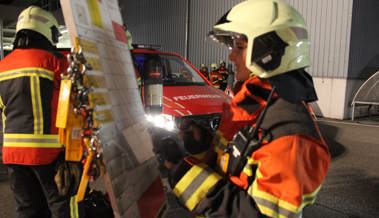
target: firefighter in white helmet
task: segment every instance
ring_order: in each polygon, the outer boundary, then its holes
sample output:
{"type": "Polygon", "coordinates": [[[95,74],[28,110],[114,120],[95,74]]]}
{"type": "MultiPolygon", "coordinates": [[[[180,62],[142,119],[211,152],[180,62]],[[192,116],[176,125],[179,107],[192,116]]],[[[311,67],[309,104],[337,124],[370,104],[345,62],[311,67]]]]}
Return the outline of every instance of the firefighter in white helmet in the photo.
{"type": "Polygon", "coordinates": [[[330,159],[327,145],[323,139],[311,115],[308,103],[317,100],[311,76],[304,70],[310,63],[307,30],[304,20],[298,12],[282,0],[247,0],[236,5],[221,18],[210,33],[211,38],[228,46],[231,50],[229,58],[235,65],[236,80],[243,81],[241,89],[236,93],[230,106],[224,108],[220,125],[212,140],[204,139],[205,134],[194,124],[182,131],[184,147],[198,153],[186,158],[170,167],[170,182],[174,192],[185,206],[196,215],[202,214],[207,217],[260,218],[266,217],[281,218],[300,218],[305,206],[313,203],[325,177],[330,159]]]}
{"type": "MultiPolygon", "coordinates": [[[[58,142],[57,128],[55,126],[55,120],[59,90],[60,74],[67,69],[67,62],[63,55],[59,54],[55,46],[58,41],[59,34],[57,21],[52,14],[36,6],[30,6],[19,14],[13,51],[0,62],[0,106],[4,124],[3,162],[8,166],[10,178],[10,185],[16,200],[16,212],[18,218],[31,217],[45,218],[49,217],[60,218],[67,218],[77,214],[77,208],[71,208],[75,213],[70,214],[70,194],[60,195],[54,180],[56,165],[62,156],[63,147],[58,142]]],[[[71,205],[76,207],[76,203],[71,205]]]]}

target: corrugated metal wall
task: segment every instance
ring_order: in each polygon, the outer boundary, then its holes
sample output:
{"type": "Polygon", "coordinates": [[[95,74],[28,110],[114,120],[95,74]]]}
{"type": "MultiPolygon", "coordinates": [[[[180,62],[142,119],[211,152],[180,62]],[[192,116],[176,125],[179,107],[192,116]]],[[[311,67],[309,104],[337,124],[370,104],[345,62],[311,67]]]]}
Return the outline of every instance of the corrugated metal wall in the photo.
{"type": "Polygon", "coordinates": [[[311,41],[311,58],[313,64],[310,70],[313,76],[319,77],[336,78],[346,78],[348,73],[349,47],[350,40],[351,18],[353,0],[316,0],[287,0],[288,3],[301,12],[306,20],[309,29],[309,33],[311,41]]]}
{"type": "MultiPolygon", "coordinates": [[[[312,44],[311,48],[312,66],[309,71],[315,76],[320,77],[324,77],[343,78],[347,77],[349,54],[350,28],[350,24],[353,0],[317,0],[288,0],[286,1],[303,14],[307,22],[309,29],[309,33],[312,44]]],[[[190,10],[189,58],[197,67],[202,63],[209,64],[213,62],[217,62],[221,59],[227,60],[227,55],[228,51],[213,43],[206,39],[206,35],[216,21],[229,9],[234,5],[242,1],[236,0],[228,1],[210,0],[191,0],[190,10]]]]}
{"type": "Polygon", "coordinates": [[[152,44],[157,44],[162,45],[162,51],[174,51],[184,56],[185,52],[186,24],[187,1],[183,0],[125,0],[124,1],[120,0],[121,10],[125,23],[131,31],[133,38],[133,43],[152,44]]]}
{"type": "Polygon", "coordinates": [[[212,63],[219,63],[220,60],[225,60],[228,64],[228,59],[227,57],[229,52],[227,48],[215,43],[207,37],[208,32],[212,29],[212,27],[218,20],[223,15],[234,5],[242,1],[240,0],[230,0],[226,1],[214,0],[190,0],[189,35],[189,52],[188,59],[198,67],[202,62],[208,66],[212,63]]]}
{"type": "Polygon", "coordinates": [[[379,30],[378,26],[379,18],[379,0],[354,0],[352,24],[351,40],[349,64],[349,71],[348,78],[353,79],[366,79],[375,72],[379,70],[379,30]]]}
{"type": "Polygon", "coordinates": [[[311,50],[312,66],[309,71],[316,77],[339,78],[346,78],[348,73],[349,50],[351,23],[351,17],[353,0],[316,0],[287,0],[287,2],[302,13],[306,20],[309,29],[309,33],[311,41],[311,50]]]}
{"type": "MultiPolygon", "coordinates": [[[[346,78],[348,74],[349,51],[352,9],[353,0],[285,0],[303,14],[308,24],[310,37],[312,43],[311,48],[311,56],[313,64],[309,71],[314,76],[328,78],[346,78]]],[[[132,31],[135,42],[154,43],[164,45],[165,50],[175,51],[185,56],[186,23],[187,1],[165,0],[158,0],[154,1],[148,0],[127,0],[121,2],[125,20],[132,31]]],[[[234,5],[243,0],[188,0],[190,4],[189,13],[188,52],[188,58],[196,67],[203,63],[209,65],[214,62],[218,62],[221,60],[227,60],[228,51],[221,46],[208,40],[206,35],[216,21],[228,10],[234,5]]],[[[372,0],[360,1],[362,5],[370,4],[367,1],[374,2],[378,0],[372,0]]]]}

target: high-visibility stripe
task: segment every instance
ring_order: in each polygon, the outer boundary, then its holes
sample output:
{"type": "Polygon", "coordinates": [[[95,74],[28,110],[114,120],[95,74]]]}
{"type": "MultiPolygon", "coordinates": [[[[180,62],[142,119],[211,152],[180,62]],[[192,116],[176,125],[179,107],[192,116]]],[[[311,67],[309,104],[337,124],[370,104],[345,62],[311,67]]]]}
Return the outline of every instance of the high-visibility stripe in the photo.
{"type": "Polygon", "coordinates": [[[32,76],[34,77],[30,77],[30,84],[31,94],[32,106],[34,122],[34,134],[42,134],[43,132],[43,112],[41,100],[40,85],[40,81],[38,77],[32,76]]]}
{"type": "MultiPolygon", "coordinates": [[[[32,14],[29,14],[27,15],[28,19],[33,19],[43,23],[46,24],[49,22],[49,19],[46,18],[41,16],[32,14]]],[[[18,21],[19,21],[23,20],[26,15],[21,15],[20,17],[19,15],[18,21]]]]}
{"type": "Polygon", "coordinates": [[[313,204],[315,202],[316,198],[317,195],[321,188],[321,184],[315,191],[309,194],[305,195],[303,195],[303,204],[305,204],[304,206],[309,204],[313,204]]]}
{"type": "Polygon", "coordinates": [[[295,213],[293,212],[280,207],[276,204],[266,200],[258,197],[254,197],[254,200],[259,208],[265,215],[269,215],[269,217],[277,218],[298,218],[301,216],[302,212],[302,210],[299,211],[301,212],[295,213]]]}
{"type": "Polygon", "coordinates": [[[2,130],[4,133],[5,127],[5,118],[6,120],[5,113],[5,108],[6,108],[4,104],[1,95],[0,97],[0,107],[2,111],[1,112],[1,117],[2,121],[1,119],[2,125],[2,130]]]}
{"type": "MultiPolygon", "coordinates": [[[[43,134],[44,123],[43,110],[42,103],[42,99],[40,85],[40,78],[38,77],[33,77],[36,81],[35,92],[36,96],[35,96],[37,104],[37,109],[38,117],[39,119],[37,123],[38,123],[37,131],[34,133],[39,134],[43,134]]],[[[32,97],[33,99],[33,96],[32,97]]]]}
{"type": "Polygon", "coordinates": [[[61,148],[62,146],[58,141],[58,135],[44,135],[22,134],[4,134],[4,147],[20,147],[41,148],[61,148]]]}
{"type": "Polygon", "coordinates": [[[266,200],[270,202],[278,204],[281,207],[288,210],[296,213],[299,209],[299,206],[294,205],[276,197],[266,192],[264,192],[258,189],[256,180],[258,179],[263,177],[262,174],[259,169],[259,165],[258,168],[256,171],[256,177],[257,177],[252,186],[251,185],[252,191],[249,187],[248,193],[251,194],[255,199],[255,196],[266,200]]]}
{"type": "Polygon", "coordinates": [[[200,201],[204,198],[206,194],[221,178],[218,174],[214,172],[205,165],[194,165],[181,179],[176,185],[173,191],[183,203],[189,210],[193,210],[200,201]]]}
{"type": "Polygon", "coordinates": [[[303,208],[308,205],[313,203],[315,201],[317,193],[320,191],[321,186],[317,188],[314,192],[303,196],[303,200],[301,205],[297,206],[276,197],[266,192],[259,190],[258,187],[257,179],[262,178],[263,176],[259,169],[260,163],[251,159],[254,164],[258,164],[258,168],[256,171],[256,178],[252,185],[248,189],[248,193],[255,201],[260,211],[267,216],[275,218],[301,218],[303,208]]]}
{"type": "Polygon", "coordinates": [[[54,78],[54,72],[52,71],[47,70],[43,68],[21,68],[19,69],[6,71],[1,73],[0,76],[0,81],[2,81],[16,78],[21,77],[26,77],[24,76],[30,77],[35,76],[51,80],[55,79],[54,78]]]}
{"type": "Polygon", "coordinates": [[[77,218],[79,217],[78,210],[78,205],[76,200],[77,196],[75,195],[76,196],[72,196],[70,199],[70,218],[77,218]]]}
{"type": "Polygon", "coordinates": [[[253,192],[252,196],[258,207],[261,212],[265,215],[274,218],[299,218],[301,215],[303,207],[301,205],[298,207],[275,197],[267,193],[261,192],[263,191],[258,190],[256,181],[255,180],[252,186],[252,191],[250,189],[251,187],[249,187],[248,193],[251,194],[251,191],[253,192]]]}
{"type": "Polygon", "coordinates": [[[2,110],[5,106],[3,102],[1,95],[0,97],[0,107],[2,110]]]}
{"type": "Polygon", "coordinates": [[[248,160],[246,164],[243,169],[243,171],[246,175],[250,177],[253,176],[253,165],[254,163],[252,159],[250,158],[248,158],[248,160]]]}
{"type": "Polygon", "coordinates": [[[4,138],[13,139],[42,139],[40,140],[47,139],[58,139],[58,135],[56,134],[36,134],[14,133],[4,133],[4,138]]]}

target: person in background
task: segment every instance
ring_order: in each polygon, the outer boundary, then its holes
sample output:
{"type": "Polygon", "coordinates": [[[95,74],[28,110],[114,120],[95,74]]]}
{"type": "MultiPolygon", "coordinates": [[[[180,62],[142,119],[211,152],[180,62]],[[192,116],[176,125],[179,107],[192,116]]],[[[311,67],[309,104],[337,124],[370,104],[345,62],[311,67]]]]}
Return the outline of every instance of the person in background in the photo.
{"type": "Polygon", "coordinates": [[[211,70],[209,74],[209,79],[213,87],[217,88],[218,89],[220,88],[220,84],[222,80],[222,75],[219,73],[217,64],[216,63],[212,63],[211,66],[211,70]]]}
{"type": "Polygon", "coordinates": [[[54,179],[57,160],[62,156],[63,147],[58,142],[57,128],[55,126],[55,122],[60,80],[60,74],[64,72],[68,65],[66,59],[57,50],[55,45],[58,41],[59,34],[57,21],[51,13],[35,6],[30,6],[19,14],[13,51],[0,62],[0,106],[3,118],[4,126],[3,162],[7,165],[10,177],[10,185],[16,201],[16,212],[18,218],[62,218],[75,217],[77,213],[76,203],[70,204],[70,196],[60,196],[54,179]]]}
{"type": "Polygon", "coordinates": [[[220,85],[220,89],[223,91],[225,91],[227,85],[228,71],[226,67],[226,65],[225,61],[221,60],[219,64],[219,66],[218,71],[221,76],[222,80],[221,78],[220,85]]]}
{"type": "Polygon", "coordinates": [[[214,136],[194,122],[183,125],[180,135],[183,140],[186,157],[179,161],[175,160],[165,166],[170,169],[170,182],[173,192],[184,206],[195,215],[202,215],[206,217],[261,218],[265,217],[278,218],[297,218],[302,217],[304,207],[314,202],[325,178],[330,160],[328,147],[321,135],[317,125],[310,113],[309,103],[317,100],[312,78],[304,69],[310,65],[308,36],[305,22],[302,15],[282,0],[247,0],[236,5],[217,22],[210,33],[210,37],[230,48],[229,60],[234,63],[236,80],[243,81],[241,88],[235,95],[230,105],[224,105],[220,126],[214,136]]]}
{"type": "Polygon", "coordinates": [[[127,43],[127,48],[130,50],[134,49],[133,48],[133,42],[132,35],[129,29],[128,29],[126,24],[124,24],[123,27],[124,30],[126,35],[127,43]]]}
{"type": "Polygon", "coordinates": [[[199,70],[200,72],[204,77],[208,79],[209,78],[209,74],[207,66],[205,64],[201,64],[199,70]]]}

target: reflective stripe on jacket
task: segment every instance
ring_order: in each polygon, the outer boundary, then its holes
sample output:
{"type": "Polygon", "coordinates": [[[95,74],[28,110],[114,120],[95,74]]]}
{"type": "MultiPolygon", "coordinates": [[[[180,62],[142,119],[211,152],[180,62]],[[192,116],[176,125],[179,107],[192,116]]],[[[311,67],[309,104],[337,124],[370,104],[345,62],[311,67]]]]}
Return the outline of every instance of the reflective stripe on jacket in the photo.
{"type": "Polygon", "coordinates": [[[48,164],[55,160],[58,155],[62,150],[62,146],[58,142],[56,133],[55,122],[56,111],[59,88],[59,82],[60,74],[67,68],[67,62],[51,52],[39,49],[15,49],[0,62],[0,108],[2,113],[4,134],[3,157],[4,164],[16,164],[33,165],[48,164]]]}
{"type": "Polygon", "coordinates": [[[204,164],[193,164],[189,169],[180,179],[176,184],[173,191],[182,203],[184,205],[191,211],[192,211],[205,196],[210,189],[215,186],[218,181],[221,180],[221,176],[204,164]]]}

